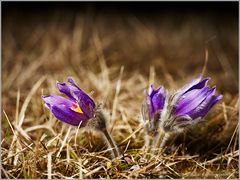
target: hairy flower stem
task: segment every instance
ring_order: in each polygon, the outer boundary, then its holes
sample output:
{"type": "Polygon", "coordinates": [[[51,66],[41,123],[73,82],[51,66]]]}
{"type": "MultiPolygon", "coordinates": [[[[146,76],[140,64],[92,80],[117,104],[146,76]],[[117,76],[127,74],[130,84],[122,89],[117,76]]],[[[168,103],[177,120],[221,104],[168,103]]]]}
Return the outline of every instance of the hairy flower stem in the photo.
{"type": "Polygon", "coordinates": [[[164,148],[166,144],[166,143],[171,135],[169,134],[171,133],[162,132],[157,135],[159,136],[156,136],[154,140],[155,140],[155,142],[151,148],[152,149],[152,153],[155,154],[161,153],[164,148]]]}
{"type": "Polygon", "coordinates": [[[143,152],[144,150],[144,159],[148,159],[149,157],[149,153],[152,151],[151,148],[155,142],[157,134],[158,134],[155,130],[153,131],[149,131],[149,127],[147,126],[145,126],[144,131],[144,141],[145,143],[143,147],[142,148],[143,152]]]}
{"type": "Polygon", "coordinates": [[[163,137],[161,141],[160,148],[160,150],[163,149],[166,144],[166,143],[168,140],[170,136],[170,133],[164,133],[163,137]]]}
{"type": "Polygon", "coordinates": [[[159,144],[162,137],[162,133],[158,133],[154,138],[154,140],[153,138],[154,143],[152,143],[150,147],[151,147],[151,153],[156,155],[156,152],[158,152],[157,149],[159,148],[159,144]]]}
{"type": "Polygon", "coordinates": [[[105,139],[108,144],[109,148],[111,148],[114,156],[114,158],[116,158],[120,156],[119,150],[115,142],[112,137],[107,130],[108,129],[104,129],[103,131],[102,129],[102,133],[104,134],[105,139]]]}
{"type": "Polygon", "coordinates": [[[143,147],[144,155],[144,159],[147,158],[148,153],[150,152],[153,141],[153,137],[151,136],[147,133],[146,132],[145,130],[145,137],[144,135],[145,143],[143,147]]]}
{"type": "Polygon", "coordinates": [[[90,120],[88,122],[87,127],[91,128],[91,129],[99,131],[104,135],[104,139],[105,139],[108,145],[112,150],[114,157],[115,158],[120,156],[119,150],[115,142],[112,137],[107,130],[106,125],[106,117],[100,108],[96,109],[94,117],[90,120]]]}

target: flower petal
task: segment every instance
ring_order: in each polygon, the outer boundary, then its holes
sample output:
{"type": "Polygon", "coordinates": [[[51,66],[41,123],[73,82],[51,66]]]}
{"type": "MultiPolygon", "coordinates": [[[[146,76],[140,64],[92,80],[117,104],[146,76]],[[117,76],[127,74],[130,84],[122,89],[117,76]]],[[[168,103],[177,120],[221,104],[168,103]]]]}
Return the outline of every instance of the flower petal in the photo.
{"type": "Polygon", "coordinates": [[[179,91],[176,93],[180,95],[185,93],[186,92],[192,87],[200,82],[202,78],[202,76],[200,73],[197,77],[187,84],[180,89],[178,90],[179,91]]]}
{"type": "Polygon", "coordinates": [[[50,94],[52,95],[42,96],[46,106],[50,109],[56,118],[62,121],[72,125],[77,126],[79,125],[80,121],[85,121],[89,119],[87,116],[82,113],[76,112],[71,108],[75,106],[75,102],[72,101],[61,96],[56,95],[54,94],[50,94]]]}
{"type": "Polygon", "coordinates": [[[205,78],[205,79],[201,81],[195,85],[193,86],[185,92],[183,93],[186,93],[194,89],[201,89],[205,87],[206,87],[207,84],[210,79],[211,78],[205,78]]]}
{"type": "Polygon", "coordinates": [[[147,103],[149,107],[150,113],[150,117],[153,118],[154,118],[156,114],[159,114],[159,116],[164,105],[166,94],[165,95],[165,90],[163,86],[161,86],[157,89],[156,90],[152,84],[149,87],[149,89],[147,93],[146,92],[147,99],[147,103]]]}
{"type": "Polygon", "coordinates": [[[78,113],[73,111],[67,106],[63,104],[59,104],[61,105],[53,105],[51,109],[52,112],[56,118],[66,123],[70,124],[74,126],[78,126],[81,122],[83,126],[89,118],[87,117],[83,114],[78,113]]]}
{"type": "Polygon", "coordinates": [[[180,97],[180,98],[177,102],[175,109],[175,113],[179,115],[180,114],[186,114],[194,109],[205,99],[208,94],[210,90],[210,88],[209,87],[205,87],[201,89],[195,89],[186,93],[180,97]]]}
{"type": "Polygon", "coordinates": [[[46,104],[48,108],[50,108],[54,105],[58,104],[62,105],[60,104],[67,105],[65,106],[71,107],[73,103],[72,101],[61,96],[55,94],[52,94],[48,95],[42,96],[42,98],[46,104]]]}
{"type": "Polygon", "coordinates": [[[155,111],[160,110],[158,109],[163,109],[164,104],[165,100],[165,92],[163,87],[161,87],[155,95],[154,93],[154,96],[152,98],[152,104],[155,111]]]}
{"type": "Polygon", "coordinates": [[[159,88],[155,89],[153,85],[151,84],[149,87],[148,94],[152,99],[153,97],[162,87],[161,85],[159,88]]]}
{"type": "Polygon", "coordinates": [[[95,107],[95,104],[93,100],[83,91],[75,84],[74,80],[70,77],[69,76],[68,81],[73,87],[75,87],[74,89],[70,89],[74,91],[72,92],[77,99],[77,101],[79,104],[84,113],[90,118],[93,116],[93,112],[95,107]]]}
{"type": "Polygon", "coordinates": [[[79,90],[75,87],[70,85],[68,85],[65,83],[60,83],[58,82],[56,83],[59,90],[61,92],[65,94],[71,99],[75,101],[77,101],[77,100],[73,92],[79,90]]]}
{"type": "Polygon", "coordinates": [[[206,98],[202,103],[191,112],[189,113],[192,118],[195,119],[199,117],[203,118],[216,103],[221,100],[223,96],[221,95],[217,96],[213,95],[215,94],[215,87],[214,89],[206,98]]]}

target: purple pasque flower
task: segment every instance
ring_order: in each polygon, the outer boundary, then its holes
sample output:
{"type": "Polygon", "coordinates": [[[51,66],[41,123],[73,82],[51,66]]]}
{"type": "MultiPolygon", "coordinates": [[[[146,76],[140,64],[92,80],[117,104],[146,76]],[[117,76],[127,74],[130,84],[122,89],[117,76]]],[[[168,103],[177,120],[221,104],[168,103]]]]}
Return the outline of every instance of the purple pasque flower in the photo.
{"type": "Polygon", "coordinates": [[[163,86],[161,86],[157,89],[155,89],[153,85],[150,85],[147,94],[147,103],[149,107],[150,118],[153,119],[155,115],[159,116],[164,106],[166,95],[166,94],[165,90],[163,86]]]}
{"type": "Polygon", "coordinates": [[[216,87],[211,88],[207,84],[210,78],[202,79],[202,75],[198,75],[195,79],[188,83],[171,96],[169,96],[168,101],[168,110],[170,114],[169,116],[162,121],[164,121],[163,126],[165,130],[170,131],[178,128],[180,129],[196,123],[204,117],[206,116],[209,111],[217,102],[221,100],[223,96],[221,95],[215,96],[216,87]]]}
{"type": "Polygon", "coordinates": [[[158,87],[160,88],[155,89],[153,85],[150,85],[148,91],[147,93],[146,91],[146,98],[143,104],[142,109],[143,119],[146,120],[150,120],[146,127],[149,133],[150,132],[156,132],[159,123],[159,119],[161,115],[162,110],[164,106],[166,97],[166,92],[163,86],[158,87]]]}
{"type": "Polygon", "coordinates": [[[47,95],[42,97],[45,103],[45,107],[49,108],[56,118],[66,123],[76,126],[80,125],[80,123],[84,126],[88,120],[92,118],[94,115],[95,104],[93,100],[83,91],[76,85],[73,79],[69,77],[68,82],[69,84],[57,82],[57,86],[60,92],[64,93],[68,98],[67,98],[54,94],[47,95]]]}
{"type": "Polygon", "coordinates": [[[200,75],[195,79],[193,80],[189,83],[179,90],[179,94],[178,95],[179,97],[175,105],[174,112],[178,115],[188,115],[192,118],[190,119],[203,118],[209,111],[218,101],[222,99],[222,95],[215,96],[216,88],[217,87],[210,88],[207,84],[210,79],[211,78],[206,78],[202,80],[202,76],[200,75]]]}

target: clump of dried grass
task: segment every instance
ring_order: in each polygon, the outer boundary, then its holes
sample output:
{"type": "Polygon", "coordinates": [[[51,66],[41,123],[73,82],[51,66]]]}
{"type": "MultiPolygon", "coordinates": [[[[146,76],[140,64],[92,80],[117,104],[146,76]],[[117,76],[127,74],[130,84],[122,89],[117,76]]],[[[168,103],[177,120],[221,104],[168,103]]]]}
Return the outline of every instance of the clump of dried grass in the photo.
{"type": "MultiPolygon", "coordinates": [[[[190,70],[186,72],[179,68],[179,62],[177,58],[173,62],[165,63],[169,49],[162,49],[158,57],[159,39],[166,42],[166,34],[173,34],[174,30],[166,23],[165,28],[143,23],[133,16],[123,19],[106,20],[103,16],[96,20],[95,28],[91,28],[92,24],[87,23],[89,19],[93,21],[92,16],[86,16],[77,15],[69,19],[59,28],[59,22],[54,18],[44,23],[40,23],[30,31],[22,28],[16,35],[10,20],[4,24],[3,49],[3,105],[1,155],[2,164],[1,169],[2,178],[121,178],[238,178],[238,119],[238,96],[234,91],[235,86],[232,80],[232,92],[228,92],[218,79],[227,78],[213,70],[209,72],[216,84],[220,84],[220,90],[224,93],[224,98],[211,112],[207,117],[205,122],[170,140],[167,151],[157,155],[146,153],[142,147],[144,143],[144,128],[140,121],[140,111],[145,89],[149,82],[156,84],[164,84],[170,88],[175,88],[181,85],[183,78],[190,79],[196,75],[188,73],[201,72],[203,66],[204,72],[208,71],[207,65],[213,66],[215,62],[208,59],[208,62],[199,61],[194,71],[190,70]],[[74,76],[79,85],[97,101],[103,103],[108,115],[108,128],[123,153],[123,158],[111,160],[111,155],[103,139],[98,133],[72,127],[62,123],[54,118],[49,111],[44,108],[41,95],[51,93],[58,93],[54,81],[65,81],[68,75],[74,76]],[[112,29],[104,29],[106,22],[113,23],[112,29]],[[134,46],[126,43],[126,37],[135,44],[134,46]],[[48,31],[41,30],[45,25],[48,31]],[[121,23],[126,25],[118,29],[121,23]],[[140,37],[145,37],[144,43],[140,37]],[[114,36],[108,32],[115,32],[114,36]],[[22,41],[27,36],[26,41],[22,41]]],[[[178,35],[182,41],[188,35],[187,30],[193,26],[187,24],[178,35]]],[[[226,66],[221,70],[229,75],[230,79],[234,74],[230,65],[226,66]]],[[[222,52],[218,65],[229,63],[222,52]]],[[[189,56],[188,48],[181,48],[178,53],[184,57],[184,53],[189,56]]],[[[178,40],[172,39],[172,44],[178,49],[178,40]]],[[[192,44],[198,41],[198,36],[192,38],[192,44]]],[[[215,47],[215,43],[211,46],[215,47]]]]}

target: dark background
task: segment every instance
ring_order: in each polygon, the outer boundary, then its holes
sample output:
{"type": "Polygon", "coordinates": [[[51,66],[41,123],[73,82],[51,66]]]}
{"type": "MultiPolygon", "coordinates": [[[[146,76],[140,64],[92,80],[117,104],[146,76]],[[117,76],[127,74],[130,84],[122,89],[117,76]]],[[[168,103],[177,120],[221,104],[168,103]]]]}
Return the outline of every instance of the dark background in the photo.
{"type": "Polygon", "coordinates": [[[222,18],[227,17],[233,17],[237,18],[238,14],[238,1],[223,1],[215,2],[211,1],[203,2],[156,2],[147,1],[149,2],[2,2],[2,10],[4,16],[14,12],[18,11],[23,14],[28,13],[32,14],[39,13],[51,13],[55,10],[64,10],[73,12],[77,12],[84,11],[88,8],[95,9],[97,13],[128,13],[130,12],[139,15],[147,16],[148,15],[157,15],[167,13],[181,13],[181,15],[192,14],[204,15],[213,16],[217,16],[222,18]]]}

